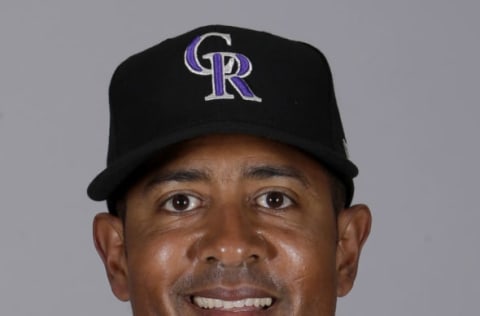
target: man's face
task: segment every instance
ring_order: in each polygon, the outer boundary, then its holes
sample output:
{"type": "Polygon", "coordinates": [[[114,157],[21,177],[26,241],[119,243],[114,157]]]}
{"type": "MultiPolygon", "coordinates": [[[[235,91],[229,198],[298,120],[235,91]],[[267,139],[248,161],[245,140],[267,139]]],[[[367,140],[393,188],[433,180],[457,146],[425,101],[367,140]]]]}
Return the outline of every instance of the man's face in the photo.
{"type": "Polygon", "coordinates": [[[134,315],[227,315],[238,316],[271,315],[334,315],[337,295],[344,295],[349,291],[354,279],[359,250],[368,233],[370,221],[368,209],[360,206],[360,213],[364,214],[363,231],[353,247],[351,241],[341,245],[352,217],[341,219],[347,216],[340,212],[338,221],[333,208],[330,177],[318,163],[306,155],[288,146],[255,137],[235,135],[223,135],[198,138],[181,144],[129,190],[125,199],[127,214],[124,225],[118,219],[106,214],[97,216],[95,227],[96,245],[105,263],[114,293],[121,299],[131,301],[134,315]]]}

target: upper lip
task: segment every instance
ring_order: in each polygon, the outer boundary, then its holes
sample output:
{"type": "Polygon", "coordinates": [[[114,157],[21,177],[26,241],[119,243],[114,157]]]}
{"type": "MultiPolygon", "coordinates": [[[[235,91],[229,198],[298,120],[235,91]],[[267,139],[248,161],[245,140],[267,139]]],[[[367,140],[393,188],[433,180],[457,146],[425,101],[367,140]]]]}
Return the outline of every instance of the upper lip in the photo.
{"type": "Polygon", "coordinates": [[[270,291],[261,288],[249,286],[227,287],[217,286],[219,287],[215,287],[202,289],[192,291],[188,296],[191,297],[199,296],[200,297],[213,298],[227,301],[231,301],[240,300],[248,298],[268,298],[276,299],[276,295],[270,291]]]}

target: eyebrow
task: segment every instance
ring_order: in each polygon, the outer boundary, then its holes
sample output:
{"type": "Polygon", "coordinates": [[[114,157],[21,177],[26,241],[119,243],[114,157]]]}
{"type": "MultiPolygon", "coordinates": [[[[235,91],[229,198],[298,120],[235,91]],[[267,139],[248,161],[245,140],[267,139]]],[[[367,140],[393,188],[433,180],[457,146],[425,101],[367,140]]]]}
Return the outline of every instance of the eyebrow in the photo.
{"type": "Polygon", "coordinates": [[[301,183],[305,187],[309,187],[310,184],[305,175],[301,172],[293,167],[283,166],[262,165],[260,166],[256,166],[248,167],[243,170],[243,177],[251,179],[264,180],[277,177],[284,177],[291,178],[301,183]]]}
{"type": "Polygon", "coordinates": [[[196,169],[179,169],[181,170],[165,171],[154,175],[151,180],[149,180],[145,187],[145,192],[149,191],[154,187],[163,184],[167,182],[192,182],[207,181],[211,179],[211,178],[207,172],[202,170],[196,169]]]}
{"type": "MultiPolygon", "coordinates": [[[[297,181],[305,187],[309,187],[310,183],[302,172],[292,167],[286,166],[262,165],[257,166],[251,166],[247,167],[242,170],[242,177],[248,179],[261,180],[265,180],[278,177],[285,177],[293,179],[297,181]]],[[[207,182],[212,180],[209,170],[204,170],[192,168],[193,169],[182,169],[170,171],[165,171],[155,174],[147,183],[143,192],[147,193],[155,187],[168,182],[200,182],[202,181],[207,182]]]]}

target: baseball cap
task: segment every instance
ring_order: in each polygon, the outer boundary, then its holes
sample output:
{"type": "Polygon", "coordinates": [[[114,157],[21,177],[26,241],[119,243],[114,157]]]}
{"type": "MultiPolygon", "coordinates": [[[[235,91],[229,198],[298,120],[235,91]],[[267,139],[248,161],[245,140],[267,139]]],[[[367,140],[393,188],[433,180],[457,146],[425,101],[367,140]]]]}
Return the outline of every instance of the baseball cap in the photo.
{"type": "MultiPolygon", "coordinates": [[[[239,133],[262,137],[293,146],[311,155],[345,184],[347,206],[351,203],[354,191],[353,180],[359,169],[348,159],[344,132],[336,101],[330,68],[324,55],[317,48],[305,43],[291,40],[267,33],[231,26],[211,25],[198,28],[177,37],[168,39],[127,59],[118,66],[113,75],[109,90],[110,124],[107,166],[90,184],[87,191],[90,198],[99,201],[112,199],[119,188],[144,164],[162,149],[183,141],[208,134],[229,133],[239,133]]],[[[112,203],[108,203],[109,209],[113,213],[112,203]]]]}

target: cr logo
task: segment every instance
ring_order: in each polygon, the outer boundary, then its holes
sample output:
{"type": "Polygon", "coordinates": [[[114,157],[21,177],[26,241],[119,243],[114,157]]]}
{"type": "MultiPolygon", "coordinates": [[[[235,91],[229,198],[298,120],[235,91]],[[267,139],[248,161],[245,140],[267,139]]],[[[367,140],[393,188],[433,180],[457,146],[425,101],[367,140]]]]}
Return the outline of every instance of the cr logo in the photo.
{"type": "Polygon", "coordinates": [[[256,96],[243,78],[247,77],[252,72],[252,65],[250,60],[244,55],[239,53],[223,52],[216,52],[204,54],[202,58],[210,61],[211,68],[202,67],[198,57],[198,48],[205,39],[211,36],[216,36],[224,39],[228,46],[231,46],[231,38],[229,34],[212,32],[196,37],[187,48],[184,56],[185,64],[192,73],[205,76],[211,76],[212,86],[213,90],[211,94],[205,97],[205,101],[221,99],[234,99],[234,96],[226,91],[226,82],[230,83],[244,100],[260,102],[263,100],[256,96]],[[237,70],[233,73],[235,64],[237,70]]]}

